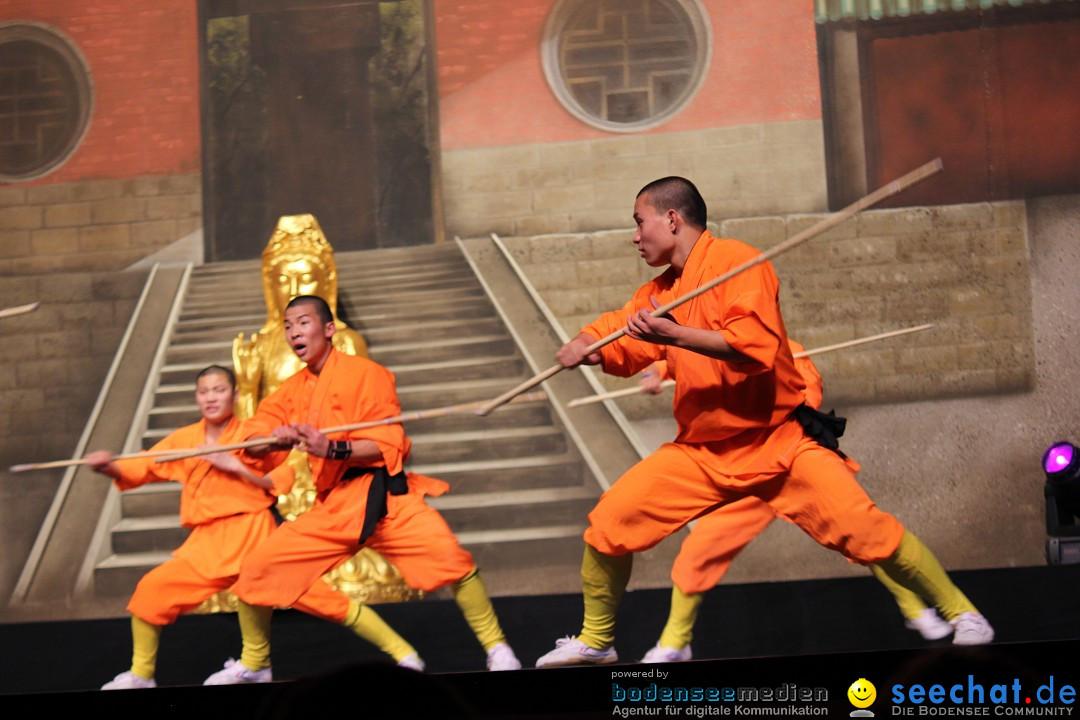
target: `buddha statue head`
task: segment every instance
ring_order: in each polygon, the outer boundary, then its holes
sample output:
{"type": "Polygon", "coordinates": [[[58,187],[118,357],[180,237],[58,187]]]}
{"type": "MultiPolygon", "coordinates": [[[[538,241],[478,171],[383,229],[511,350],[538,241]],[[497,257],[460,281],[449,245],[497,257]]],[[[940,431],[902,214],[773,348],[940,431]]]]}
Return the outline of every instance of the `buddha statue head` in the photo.
{"type": "Polygon", "coordinates": [[[325,299],[336,316],[337,286],[337,272],[332,248],[312,214],[282,216],[262,255],[263,284],[267,311],[267,325],[281,325],[285,307],[292,298],[301,295],[316,295],[325,299]]]}

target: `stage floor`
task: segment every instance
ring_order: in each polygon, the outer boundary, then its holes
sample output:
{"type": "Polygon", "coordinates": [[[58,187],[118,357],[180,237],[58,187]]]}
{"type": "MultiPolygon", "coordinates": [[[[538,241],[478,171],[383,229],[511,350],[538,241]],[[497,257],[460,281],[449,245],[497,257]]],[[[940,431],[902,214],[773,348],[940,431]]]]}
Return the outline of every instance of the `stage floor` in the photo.
{"type": "MultiPolygon", "coordinates": [[[[136,708],[183,717],[184,707],[215,716],[243,710],[241,717],[271,712],[267,698],[301,694],[310,684],[281,682],[316,678],[322,685],[319,702],[305,696],[304,703],[339,702],[369,717],[402,678],[384,656],[343,628],[290,611],[275,614],[273,632],[274,685],[264,687],[194,688],[240,650],[235,615],[185,616],[163,633],[158,672],[159,690],[116,693],[90,692],[129,666],[130,654],[129,622],[124,619],[67,621],[0,625],[0,707],[99,709],[116,717],[136,708]]],[[[823,672],[830,678],[830,694],[844,705],[846,686],[860,677],[884,676],[916,662],[946,661],[953,651],[947,642],[929,644],[905,628],[889,594],[872,578],[858,578],[721,586],[709,592],[700,612],[693,645],[696,662],[665,666],[674,678],[707,686],[728,681],[773,688],[787,682],[810,687],[823,672]]],[[[607,717],[622,707],[609,698],[620,678],[642,677],[625,673],[653,668],[634,664],[657,639],[667,615],[669,590],[641,590],[627,593],[619,617],[618,648],[622,664],[600,668],[484,673],[484,655],[452,601],[438,600],[377,606],[379,613],[417,648],[434,678],[405,678],[406,684],[432,681],[430,693],[405,693],[402,703],[434,698],[450,686],[479,717],[607,717]]],[[[1080,684],[1080,565],[953,572],[952,577],[992,622],[998,635],[991,648],[969,649],[949,666],[958,672],[972,662],[981,667],[1013,667],[1075,686],[1080,684]]],[[[581,595],[498,597],[493,601],[509,640],[527,668],[560,637],[575,633],[581,625],[581,595]]],[[[655,707],[638,707],[686,716],[689,706],[655,707]]]]}

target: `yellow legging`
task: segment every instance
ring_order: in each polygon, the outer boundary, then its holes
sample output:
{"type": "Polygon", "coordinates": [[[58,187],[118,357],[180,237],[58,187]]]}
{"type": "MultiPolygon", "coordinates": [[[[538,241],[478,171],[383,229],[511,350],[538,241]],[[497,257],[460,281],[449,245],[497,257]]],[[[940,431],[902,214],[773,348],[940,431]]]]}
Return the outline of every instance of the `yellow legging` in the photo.
{"type": "MultiPolygon", "coordinates": [[[[934,555],[912,533],[905,531],[895,553],[872,568],[894,595],[905,617],[913,618],[926,607],[921,598],[926,598],[949,621],[966,612],[977,612],[976,608],[952,582],[934,555]]],[[[614,643],[615,615],[632,568],[632,555],[605,555],[587,545],[582,565],[585,617],[582,630],[577,638],[593,649],[603,649],[614,643]]],[[[661,637],[661,646],[679,648],[689,643],[702,594],[685,595],[675,587],[672,597],[672,615],[678,614],[673,624],[671,618],[661,637]]]]}

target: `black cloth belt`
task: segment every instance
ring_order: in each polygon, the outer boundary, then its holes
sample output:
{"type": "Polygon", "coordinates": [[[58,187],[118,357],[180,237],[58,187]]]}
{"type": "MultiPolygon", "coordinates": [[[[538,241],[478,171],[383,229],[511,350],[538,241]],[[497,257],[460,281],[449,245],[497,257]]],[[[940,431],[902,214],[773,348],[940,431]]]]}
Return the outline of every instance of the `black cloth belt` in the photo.
{"type": "Polygon", "coordinates": [[[359,543],[363,544],[373,533],[378,522],[387,515],[387,508],[386,495],[403,495],[408,493],[407,477],[404,470],[395,475],[390,475],[385,466],[367,468],[353,467],[346,470],[342,479],[352,479],[372,472],[373,478],[368,493],[364,518],[359,543]]]}
{"type": "Polygon", "coordinates": [[[803,404],[796,408],[793,413],[795,418],[802,426],[806,435],[813,439],[824,447],[837,453],[842,457],[847,457],[839,449],[839,438],[843,435],[846,425],[846,418],[836,416],[834,410],[830,410],[827,414],[803,404]]]}

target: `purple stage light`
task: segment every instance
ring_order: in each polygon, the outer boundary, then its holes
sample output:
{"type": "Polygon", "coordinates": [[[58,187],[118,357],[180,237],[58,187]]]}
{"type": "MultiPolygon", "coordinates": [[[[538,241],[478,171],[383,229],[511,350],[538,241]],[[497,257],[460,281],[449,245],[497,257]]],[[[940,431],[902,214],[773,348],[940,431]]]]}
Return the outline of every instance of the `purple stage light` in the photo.
{"type": "Polygon", "coordinates": [[[1074,449],[1070,443],[1058,443],[1051,446],[1047,451],[1044,457],[1044,471],[1049,474],[1062,471],[1069,466],[1073,459],[1074,449]]]}

